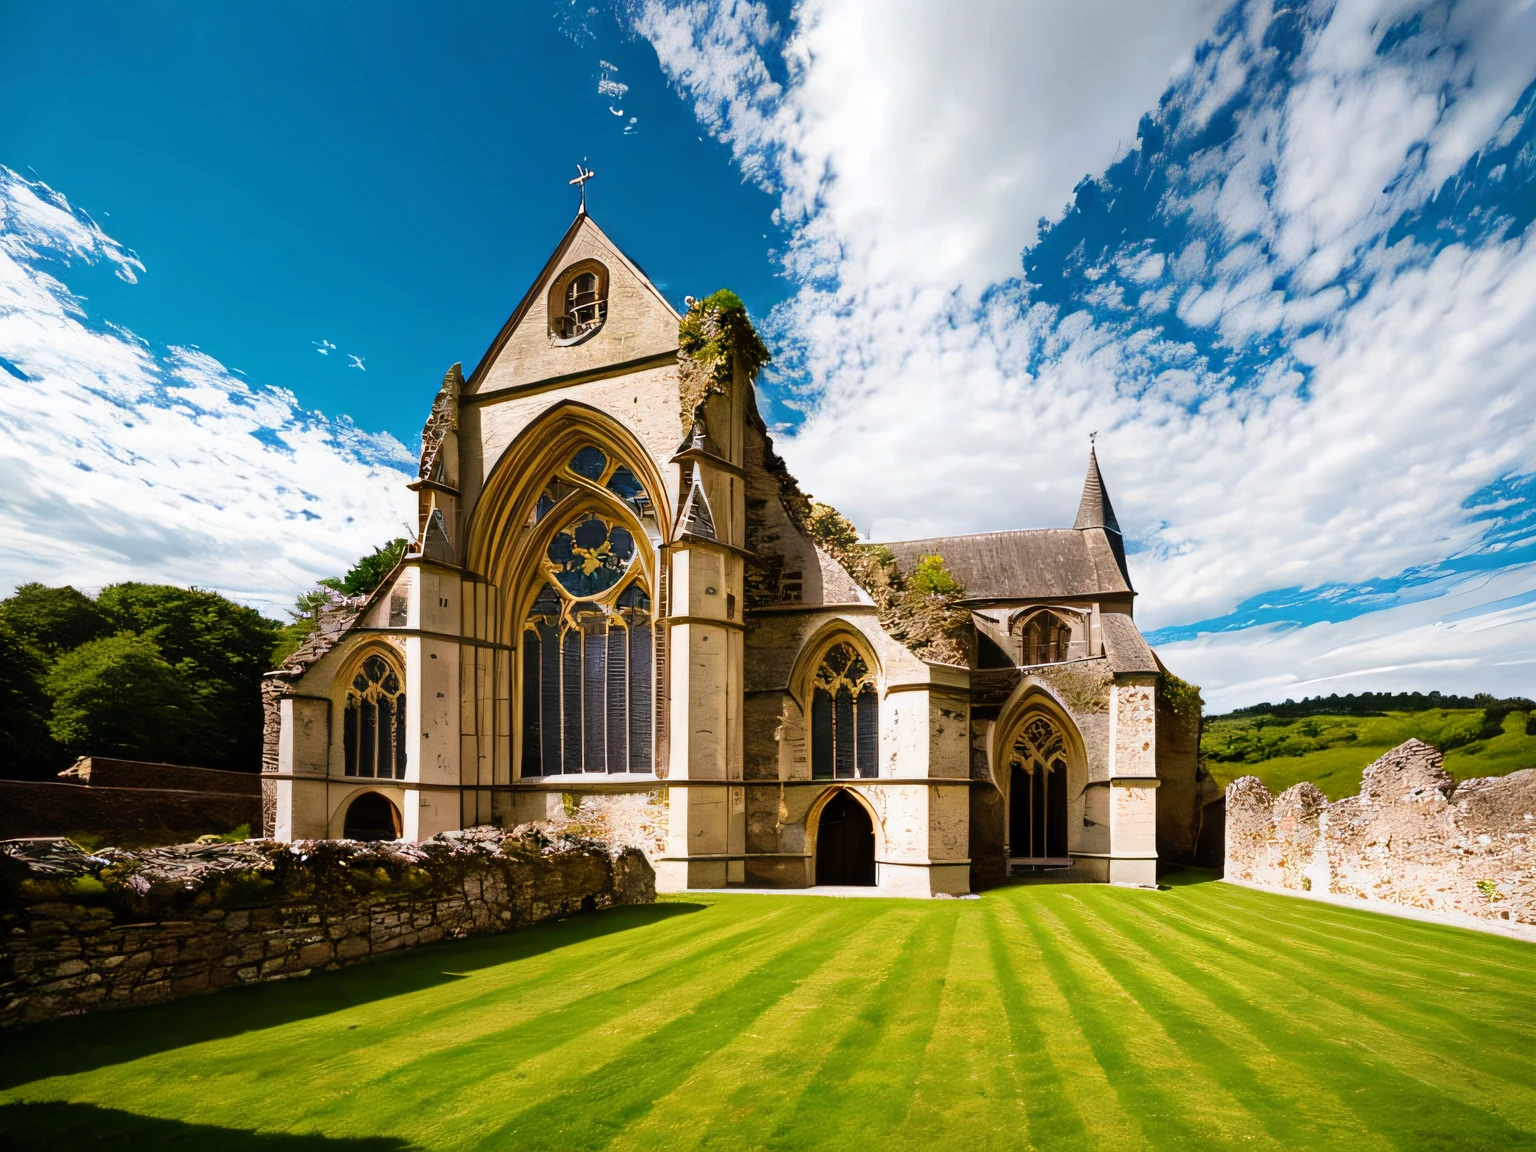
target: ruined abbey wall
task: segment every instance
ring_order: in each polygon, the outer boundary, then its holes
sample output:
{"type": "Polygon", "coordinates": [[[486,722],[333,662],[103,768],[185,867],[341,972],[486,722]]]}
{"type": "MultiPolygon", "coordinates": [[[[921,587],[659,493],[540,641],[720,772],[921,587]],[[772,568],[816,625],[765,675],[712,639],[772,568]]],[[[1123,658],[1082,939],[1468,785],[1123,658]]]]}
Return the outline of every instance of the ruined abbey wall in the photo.
{"type": "Polygon", "coordinates": [[[360,963],[382,954],[443,939],[504,932],[590,910],[654,901],[654,873],[642,854],[632,848],[614,852],[589,841],[553,839],[533,828],[507,835],[491,827],[436,836],[423,844],[302,841],[291,844],[257,841],[88,855],[66,839],[0,841],[0,1027],[95,1011],[165,1002],[228,987],[298,977],[360,963]]]}
{"type": "Polygon", "coordinates": [[[1411,739],[1365,769],[1360,794],[1330,803],[1317,787],[1302,782],[1274,798],[1256,777],[1246,776],[1229,785],[1226,800],[1226,879],[1298,894],[1360,900],[1362,906],[1391,905],[1482,920],[1536,931],[1536,769],[1456,783],[1444,770],[1440,754],[1430,745],[1411,739]]]}

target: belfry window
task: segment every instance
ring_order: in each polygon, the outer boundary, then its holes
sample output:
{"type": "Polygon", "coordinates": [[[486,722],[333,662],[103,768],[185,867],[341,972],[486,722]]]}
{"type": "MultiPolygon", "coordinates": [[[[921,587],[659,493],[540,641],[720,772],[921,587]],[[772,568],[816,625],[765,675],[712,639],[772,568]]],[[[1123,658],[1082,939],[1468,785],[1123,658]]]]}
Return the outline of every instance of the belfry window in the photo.
{"type": "Polygon", "coordinates": [[[404,779],[406,766],[405,715],[406,698],[399,671],[381,655],[372,654],[364,659],[348,688],[343,724],[344,770],[346,775],[369,778],[404,779]]]}
{"type": "Polygon", "coordinates": [[[1072,634],[1071,629],[1061,618],[1050,612],[1041,612],[1030,618],[1021,635],[1021,663],[1026,666],[1057,663],[1069,660],[1072,634]]]}
{"type": "Polygon", "coordinates": [[[569,279],[551,302],[551,334],[558,341],[573,342],[596,330],[606,320],[607,306],[607,275],[598,269],[589,268],[580,271],[569,279]]]}
{"type": "Polygon", "coordinates": [[[850,644],[842,641],[832,646],[823,657],[813,679],[811,710],[812,775],[814,779],[874,778],[878,776],[879,702],[874,679],[866,662],[850,644]]]}
{"type": "Polygon", "coordinates": [[[1063,737],[1057,727],[1045,717],[1037,715],[1026,723],[1016,737],[1009,751],[1009,857],[1017,859],[1063,859],[1067,857],[1067,770],[1063,737]]]}
{"type": "MultiPolygon", "coordinates": [[[[653,769],[655,645],[652,603],[639,560],[639,543],[617,505],[591,506],[591,491],[581,508],[564,515],[543,556],[542,581],[524,620],[522,645],[522,778],[575,773],[651,773],[653,769]]],[[[650,506],[631,470],[590,446],[575,454],[569,470],[605,488],[631,511],[650,506]]]]}

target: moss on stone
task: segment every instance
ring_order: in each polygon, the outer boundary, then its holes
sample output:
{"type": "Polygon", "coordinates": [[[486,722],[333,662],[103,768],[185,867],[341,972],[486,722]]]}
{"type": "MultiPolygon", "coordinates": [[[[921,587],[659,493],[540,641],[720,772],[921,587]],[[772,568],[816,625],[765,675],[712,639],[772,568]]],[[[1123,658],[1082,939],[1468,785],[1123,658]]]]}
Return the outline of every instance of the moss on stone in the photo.
{"type": "Polygon", "coordinates": [[[938,554],[924,556],[910,577],[902,573],[889,549],[879,545],[861,543],[855,526],[830,505],[813,503],[806,527],[813,542],[835,559],[876,603],[882,628],[922,659],[961,665],[968,663],[972,625],[969,610],[959,604],[965,592],[938,554]]]}
{"type": "Polygon", "coordinates": [[[679,323],[680,389],[682,431],[685,436],[691,431],[699,408],[711,394],[726,394],[738,367],[749,378],[771,359],[770,354],[758,336],[739,297],[728,289],[721,289],[701,300],[690,299],[689,309],[679,323]]]}

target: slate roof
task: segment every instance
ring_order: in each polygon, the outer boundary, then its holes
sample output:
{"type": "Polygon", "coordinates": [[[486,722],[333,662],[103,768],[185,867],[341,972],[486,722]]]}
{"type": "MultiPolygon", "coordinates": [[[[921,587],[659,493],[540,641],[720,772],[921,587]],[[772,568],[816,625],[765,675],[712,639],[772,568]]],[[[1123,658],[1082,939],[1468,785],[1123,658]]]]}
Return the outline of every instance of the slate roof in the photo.
{"type": "Polygon", "coordinates": [[[902,571],[911,571],[923,555],[941,554],[949,570],[965,589],[966,600],[1014,600],[1081,597],[1134,592],[1121,569],[1110,540],[1103,528],[1018,530],[886,543],[902,571]]]}

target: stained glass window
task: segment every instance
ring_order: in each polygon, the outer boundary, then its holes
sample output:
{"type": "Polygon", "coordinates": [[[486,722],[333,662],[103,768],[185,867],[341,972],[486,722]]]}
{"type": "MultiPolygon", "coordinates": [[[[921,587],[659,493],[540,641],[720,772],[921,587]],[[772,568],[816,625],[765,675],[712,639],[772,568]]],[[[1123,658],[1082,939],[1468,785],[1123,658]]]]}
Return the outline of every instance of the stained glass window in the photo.
{"type": "MultiPolygon", "coordinates": [[[[637,539],[617,505],[586,509],[570,516],[552,538],[543,558],[546,577],[525,618],[521,659],[523,740],[521,776],[534,777],[573,773],[651,773],[654,717],[655,637],[651,601],[638,557],[637,539]]],[[[633,471],[590,445],[572,456],[568,471],[604,486],[635,513],[650,504],[633,471]]]]}
{"type": "Polygon", "coordinates": [[[347,776],[393,779],[404,779],[406,766],[405,717],[405,695],[400,675],[392,664],[381,655],[371,653],[362,663],[348,688],[343,727],[344,771],[347,776]]]}
{"type": "Polygon", "coordinates": [[[841,642],[832,646],[823,657],[814,677],[811,706],[812,776],[817,779],[872,778],[878,776],[879,703],[875,682],[866,662],[849,643],[841,642]]]}

